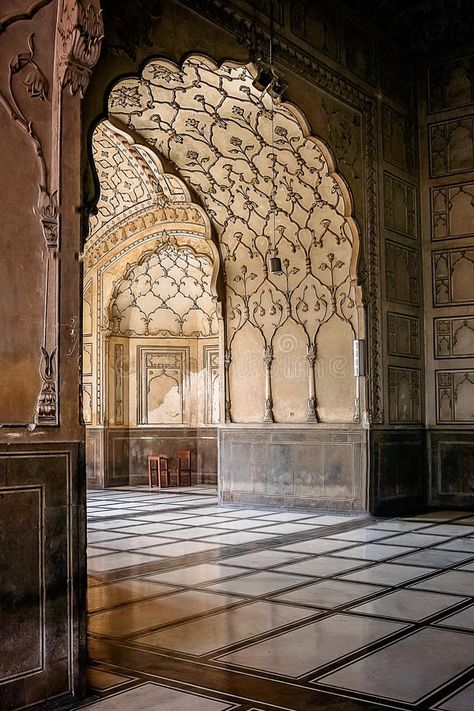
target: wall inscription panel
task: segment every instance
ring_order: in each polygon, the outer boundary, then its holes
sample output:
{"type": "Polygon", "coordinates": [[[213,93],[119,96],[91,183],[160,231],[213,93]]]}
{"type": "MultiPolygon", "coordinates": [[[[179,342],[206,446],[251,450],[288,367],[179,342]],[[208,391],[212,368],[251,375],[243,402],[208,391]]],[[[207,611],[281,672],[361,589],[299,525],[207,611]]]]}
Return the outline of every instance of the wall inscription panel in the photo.
{"type": "Polygon", "coordinates": [[[390,241],[386,241],[386,280],[387,298],[392,301],[418,306],[420,302],[420,279],[419,254],[417,250],[390,241]]]}
{"type": "Polygon", "coordinates": [[[466,117],[430,125],[430,169],[432,177],[438,177],[470,171],[474,170],[474,156],[473,117],[466,117]]]}
{"type": "Polygon", "coordinates": [[[428,73],[429,95],[429,106],[431,112],[435,112],[467,105],[474,101],[474,74],[473,57],[463,57],[455,60],[429,67],[428,73]]]}
{"type": "Polygon", "coordinates": [[[433,264],[433,298],[435,306],[455,304],[469,304],[474,303],[474,248],[470,249],[457,249],[433,252],[432,256],[433,264]]]}
{"type": "Polygon", "coordinates": [[[435,358],[451,358],[474,357],[474,317],[457,317],[455,318],[438,318],[434,319],[435,348],[435,358]]]}
{"type": "Polygon", "coordinates": [[[436,371],[436,378],[437,412],[437,421],[439,424],[474,423],[474,370],[453,370],[451,371],[436,371]]]}
{"type": "Polygon", "coordinates": [[[474,232],[474,182],[449,186],[436,187],[431,190],[431,224],[433,240],[471,236],[474,232]]]}
{"type": "Polygon", "coordinates": [[[389,366],[388,370],[389,392],[389,417],[390,423],[421,423],[421,370],[415,369],[389,366]]]}
{"type": "Polygon", "coordinates": [[[413,239],[417,238],[416,190],[414,186],[387,172],[384,175],[384,222],[386,228],[393,230],[413,239]]]}
{"type": "Polygon", "coordinates": [[[388,354],[396,356],[418,358],[420,357],[420,319],[402,314],[390,312],[387,315],[387,332],[388,354]]]}

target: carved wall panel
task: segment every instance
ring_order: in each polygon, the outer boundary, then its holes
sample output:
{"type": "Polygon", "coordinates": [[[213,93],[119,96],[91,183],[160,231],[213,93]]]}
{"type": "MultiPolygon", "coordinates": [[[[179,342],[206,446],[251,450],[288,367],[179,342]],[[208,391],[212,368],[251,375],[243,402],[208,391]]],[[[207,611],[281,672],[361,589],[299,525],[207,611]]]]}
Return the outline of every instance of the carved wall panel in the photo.
{"type": "MultiPolygon", "coordinates": [[[[266,373],[265,418],[272,420],[271,374],[276,334],[292,321],[298,325],[307,350],[322,347],[323,333],[322,326],[332,320],[341,326],[339,337],[344,350],[360,328],[356,306],[358,295],[351,273],[358,248],[358,236],[349,214],[348,196],[345,187],[335,174],[324,147],[316,139],[307,137],[307,128],[297,110],[286,104],[274,104],[267,94],[261,95],[253,86],[251,73],[247,67],[228,65],[217,67],[207,58],[189,57],[180,69],[166,60],[153,60],[146,65],[140,78],[125,78],[113,88],[109,98],[109,108],[114,117],[135,130],[176,165],[199,195],[213,221],[220,240],[227,294],[227,325],[229,358],[241,357],[235,350],[234,337],[247,323],[260,334],[262,363],[266,373]],[[276,248],[282,259],[284,272],[280,277],[268,273],[267,261],[276,248]]],[[[308,417],[312,417],[313,395],[308,391],[308,417]]],[[[345,419],[351,420],[354,412],[352,407],[345,412],[345,419]]]]}
{"type": "Polygon", "coordinates": [[[439,424],[474,423],[474,370],[454,370],[452,371],[436,371],[436,378],[437,410],[437,421],[439,424]]]}
{"type": "Polygon", "coordinates": [[[415,136],[413,123],[407,118],[386,105],[382,106],[382,114],[383,150],[384,159],[389,163],[401,169],[413,174],[415,173],[416,164],[415,155],[415,136]]]}
{"type": "Polygon", "coordinates": [[[351,71],[371,84],[376,84],[375,45],[375,38],[356,23],[346,17],[344,20],[344,38],[345,64],[351,71]]]}
{"type": "Polygon", "coordinates": [[[432,252],[433,274],[433,300],[435,306],[454,304],[465,304],[474,303],[474,249],[457,249],[432,252]]]}
{"type": "Polygon", "coordinates": [[[205,373],[204,398],[205,398],[204,409],[204,422],[207,424],[218,424],[220,421],[220,374],[219,351],[218,346],[203,346],[203,361],[205,373]]]}
{"type": "Polygon", "coordinates": [[[92,285],[89,280],[88,283],[84,285],[83,298],[83,330],[82,332],[84,337],[92,336],[93,321],[92,312],[92,302],[93,298],[92,289],[92,285]]]}
{"type": "Polygon", "coordinates": [[[419,253],[417,250],[386,240],[386,282],[387,298],[391,301],[410,304],[414,306],[418,306],[420,302],[420,292],[419,294],[420,280],[419,253]]]}
{"type": "Polygon", "coordinates": [[[113,358],[114,366],[113,368],[114,382],[113,390],[114,396],[113,400],[114,404],[114,416],[113,418],[114,424],[123,425],[125,418],[125,376],[126,372],[125,357],[125,343],[114,343],[113,350],[113,358]]]}
{"type": "Polygon", "coordinates": [[[91,383],[84,383],[82,386],[82,419],[84,424],[92,424],[92,416],[93,406],[92,402],[93,394],[93,387],[91,383]]]}
{"type": "Polygon", "coordinates": [[[435,112],[467,105],[474,101],[474,74],[473,57],[468,56],[430,67],[428,71],[429,95],[429,106],[431,112],[435,112]]]}
{"type": "Polygon", "coordinates": [[[186,410],[186,400],[188,388],[189,366],[189,352],[188,348],[139,347],[140,352],[137,359],[140,364],[140,372],[138,373],[140,398],[140,424],[183,424],[189,419],[186,410]]]}
{"type": "Polygon", "coordinates": [[[421,354],[420,339],[420,318],[408,316],[404,314],[389,312],[387,314],[387,335],[388,353],[394,356],[416,358],[420,358],[421,354]]]}
{"type": "Polygon", "coordinates": [[[468,116],[460,119],[455,119],[430,126],[430,170],[432,177],[438,177],[474,170],[474,154],[473,117],[468,116]]]}
{"type": "Polygon", "coordinates": [[[389,419],[392,424],[401,423],[421,423],[421,371],[417,369],[389,366],[388,371],[389,393],[389,419]]]}
{"type": "Polygon", "coordinates": [[[321,2],[308,4],[302,0],[294,0],[290,5],[290,13],[291,31],[299,38],[333,58],[338,60],[339,54],[338,21],[338,11],[336,5],[328,0],[322,0],[321,2]]]}
{"type": "Polygon", "coordinates": [[[440,359],[445,358],[453,358],[474,357],[474,317],[434,318],[435,344],[435,357],[440,359]]]}
{"type": "Polygon", "coordinates": [[[89,343],[83,343],[82,362],[82,369],[83,375],[89,376],[92,375],[93,363],[92,359],[93,355],[93,344],[89,343]]]}
{"type": "Polygon", "coordinates": [[[416,188],[409,183],[385,171],[384,176],[384,223],[386,228],[393,230],[413,239],[417,239],[417,218],[416,205],[417,201],[416,188]]]}
{"type": "Polygon", "coordinates": [[[431,216],[432,240],[471,236],[474,235],[474,182],[449,186],[437,187],[431,189],[431,216]]]}

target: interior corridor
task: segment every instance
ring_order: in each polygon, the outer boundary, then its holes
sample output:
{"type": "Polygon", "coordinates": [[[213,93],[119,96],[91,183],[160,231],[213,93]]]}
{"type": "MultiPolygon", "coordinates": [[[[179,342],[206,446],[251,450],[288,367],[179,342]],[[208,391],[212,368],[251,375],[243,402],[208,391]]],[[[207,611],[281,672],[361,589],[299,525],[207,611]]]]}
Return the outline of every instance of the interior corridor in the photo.
{"type": "Polygon", "coordinates": [[[445,711],[473,711],[474,699],[474,515],[460,511],[442,511],[409,518],[379,520],[365,515],[219,507],[214,489],[203,487],[159,491],[138,488],[92,491],[88,494],[89,642],[89,697],[85,705],[103,711],[133,710],[148,711],[251,711],[329,709],[340,711],[367,709],[437,709],[445,711]]]}

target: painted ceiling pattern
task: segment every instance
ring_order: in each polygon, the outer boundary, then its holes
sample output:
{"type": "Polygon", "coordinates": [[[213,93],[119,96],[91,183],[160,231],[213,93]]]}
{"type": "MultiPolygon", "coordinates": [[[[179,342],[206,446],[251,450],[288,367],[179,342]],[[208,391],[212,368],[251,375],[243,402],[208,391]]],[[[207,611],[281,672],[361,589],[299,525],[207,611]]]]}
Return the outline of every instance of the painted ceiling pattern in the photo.
{"type": "Polygon", "coordinates": [[[212,290],[212,262],[207,256],[199,254],[189,247],[179,245],[171,240],[159,250],[144,255],[137,264],[129,266],[124,277],[116,285],[111,304],[109,317],[111,333],[115,335],[130,336],[182,337],[207,337],[217,335],[218,331],[216,310],[212,290]]]}
{"type": "Polygon", "coordinates": [[[358,330],[353,277],[357,234],[350,216],[350,201],[345,187],[334,171],[332,160],[324,146],[311,136],[302,115],[288,103],[273,103],[271,98],[254,88],[249,67],[229,63],[218,67],[205,57],[194,55],[186,60],[181,69],[166,60],[152,60],[144,67],[141,77],[122,79],[112,90],[109,99],[110,114],[138,134],[175,165],[183,177],[199,196],[218,233],[223,265],[227,303],[227,348],[230,352],[234,337],[248,322],[261,334],[263,347],[271,349],[277,333],[289,320],[298,325],[309,350],[315,347],[320,326],[335,319],[350,325],[354,336],[358,330]],[[278,275],[268,273],[268,259],[275,251],[282,257],[284,274],[278,275]]]}

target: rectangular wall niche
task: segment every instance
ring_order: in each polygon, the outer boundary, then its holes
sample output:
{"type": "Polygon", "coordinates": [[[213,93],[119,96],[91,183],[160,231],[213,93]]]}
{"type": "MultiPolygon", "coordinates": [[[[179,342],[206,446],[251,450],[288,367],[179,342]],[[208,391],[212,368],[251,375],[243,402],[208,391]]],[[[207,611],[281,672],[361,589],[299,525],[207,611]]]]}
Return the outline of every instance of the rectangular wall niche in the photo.
{"type": "Polygon", "coordinates": [[[387,315],[388,347],[388,354],[401,357],[420,358],[420,321],[418,317],[413,317],[402,314],[389,312],[387,315]]]}
{"type": "Polygon", "coordinates": [[[389,389],[389,415],[390,423],[406,423],[417,424],[421,422],[421,382],[419,369],[414,369],[390,366],[388,369],[389,389]]]}
{"type": "Polygon", "coordinates": [[[436,378],[437,412],[437,421],[439,424],[474,423],[474,370],[453,370],[451,371],[436,371],[436,378]]]}
{"type": "Polygon", "coordinates": [[[474,234],[474,183],[468,183],[436,187],[431,190],[431,219],[432,239],[435,240],[470,236],[474,234]]]}
{"type": "Polygon", "coordinates": [[[44,665],[43,654],[43,621],[44,617],[43,602],[44,563],[42,545],[43,523],[42,487],[26,487],[15,489],[0,489],[0,569],[3,583],[2,588],[3,592],[0,601],[0,637],[7,642],[0,656],[0,683],[42,670],[44,665]]]}
{"type": "Polygon", "coordinates": [[[433,284],[434,291],[433,295],[434,305],[463,304],[474,304],[474,249],[457,249],[433,252],[433,273],[434,277],[433,284]]]}
{"type": "Polygon", "coordinates": [[[387,172],[384,175],[384,215],[385,227],[389,229],[400,233],[412,239],[417,239],[416,190],[414,186],[387,172]]]}
{"type": "Polygon", "coordinates": [[[168,347],[146,348],[138,346],[137,353],[139,393],[139,424],[184,424],[187,419],[185,403],[189,377],[189,347],[168,347]]]}
{"type": "Polygon", "coordinates": [[[434,319],[435,327],[435,357],[439,359],[446,358],[451,358],[474,357],[474,317],[461,317],[457,318],[440,318],[434,319]]]}

